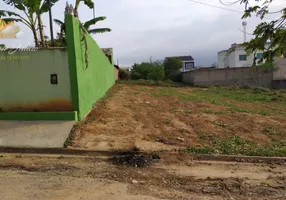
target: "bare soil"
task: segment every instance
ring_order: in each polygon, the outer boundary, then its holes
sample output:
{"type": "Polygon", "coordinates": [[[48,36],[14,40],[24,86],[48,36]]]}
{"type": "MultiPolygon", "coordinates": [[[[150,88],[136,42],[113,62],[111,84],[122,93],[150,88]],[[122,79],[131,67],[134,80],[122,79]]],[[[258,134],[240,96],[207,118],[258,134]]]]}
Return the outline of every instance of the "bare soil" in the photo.
{"type": "Polygon", "coordinates": [[[107,157],[80,157],[55,155],[43,156],[17,155],[5,154],[0,157],[0,188],[1,200],[20,200],[39,199],[43,200],[48,199],[58,200],[67,199],[80,199],[87,200],[92,199],[113,200],[144,200],[183,199],[198,200],[219,200],[268,199],[286,199],[286,170],[285,163],[280,165],[270,164],[260,164],[238,163],[233,162],[195,161],[186,157],[174,156],[166,154],[164,158],[149,167],[140,168],[117,165],[112,164],[107,157]]]}
{"type": "MultiPolygon", "coordinates": [[[[223,112],[229,109],[225,106],[212,104],[206,101],[201,102],[183,101],[174,96],[155,96],[150,94],[157,87],[130,85],[115,85],[108,94],[108,96],[96,104],[88,116],[85,122],[81,122],[74,132],[76,136],[70,148],[88,149],[97,150],[127,150],[135,147],[144,151],[152,151],[178,149],[182,147],[197,146],[202,146],[207,142],[208,138],[207,136],[212,134],[221,139],[233,136],[238,136],[242,139],[262,145],[268,145],[273,139],[280,140],[286,139],[286,135],[284,131],[286,130],[286,116],[271,114],[266,116],[258,114],[235,112],[217,114],[204,112],[211,109],[211,112],[223,112]],[[267,127],[281,132],[281,134],[273,135],[270,137],[264,132],[267,127]]],[[[232,100],[226,100],[243,108],[247,108],[251,109],[256,108],[270,109],[275,106],[275,103],[261,103],[235,102],[232,100]]],[[[181,93],[190,93],[195,88],[187,87],[175,89],[181,93]]]]}
{"type": "MultiPolygon", "coordinates": [[[[263,103],[237,102],[230,99],[225,100],[241,108],[268,110],[268,115],[238,112],[229,112],[228,106],[213,104],[208,101],[184,101],[176,95],[154,95],[153,92],[159,88],[154,87],[130,85],[115,85],[105,98],[97,103],[86,119],[78,124],[73,131],[74,138],[69,148],[96,150],[128,150],[133,149],[140,153],[123,154],[117,157],[93,156],[30,155],[0,154],[0,200],[28,200],[32,199],[51,200],[73,199],[92,200],[163,200],[167,199],[180,200],[264,200],[274,199],[286,200],[286,163],[282,160],[271,164],[257,163],[206,161],[194,160],[189,154],[181,153],[162,152],[165,150],[178,149],[182,147],[201,146],[207,143],[211,134],[220,139],[237,136],[260,145],[267,145],[274,140],[285,140],[286,117],[270,109],[280,109],[279,113],[286,110],[282,107],[276,108],[273,102],[263,103]],[[156,153],[150,151],[160,150],[159,158],[156,153]]],[[[186,87],[173,89],[179,94],[190,94],[194,88],[186,87]]]]}

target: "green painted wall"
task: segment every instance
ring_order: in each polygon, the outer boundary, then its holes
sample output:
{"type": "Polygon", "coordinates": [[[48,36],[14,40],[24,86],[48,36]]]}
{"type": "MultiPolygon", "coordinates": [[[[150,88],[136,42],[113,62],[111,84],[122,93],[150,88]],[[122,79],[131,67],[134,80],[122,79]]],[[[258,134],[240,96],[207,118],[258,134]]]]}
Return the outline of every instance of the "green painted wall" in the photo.
{"type": "Polygon", "coordinates": [[[67,41],[68,59],[69,63],[71,83],[71,88],[73,109],[78,111],[78,116],[81,120],[91,109],[93,104],[99,99],[104,96],[107,90],[115,83],[114,78],[114,68],[92,37],[88,34],[86,34],[87,41],[88,45],[88,66],[86,66],[85,61],[85,54],[84,45],[82,41],[82,35],[79,21],[71,15],[67,14],[65,17],[66,27],[67,35],[66,33],[67,41]]]}
{"type": "Polygon", "coordinates": [[[25,120],[29,121],[38,120],[52,120],[50,121],[57,120],[65,121],[69,120],[76,121],[78,120],[77,113],[76,111],[70,111],[68,112],[0,112],[0,120],[25,120]]]}
{"type": "Polygon", "coordinates": [[[25,51],[17,51],[13,53],[13,51],[0,51],[0,111],[9,112],[18,112],[39,111],[43,112],[48,111],[72,111],[72,103],[70,86],[70,82],[67,52],[63,49],[55,49],[51,50],[25,51]],[[58,78],[58,85],[51,85],[50,78],[51,74],[57,74],[58,78]]]}

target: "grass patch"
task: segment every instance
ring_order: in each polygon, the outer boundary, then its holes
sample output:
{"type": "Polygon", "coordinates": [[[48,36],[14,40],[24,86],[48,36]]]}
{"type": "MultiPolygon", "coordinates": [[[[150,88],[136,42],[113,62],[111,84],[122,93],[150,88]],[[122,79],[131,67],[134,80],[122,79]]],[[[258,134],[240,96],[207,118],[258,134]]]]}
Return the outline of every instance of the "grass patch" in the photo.
{"type": "Polygon", "coordinates": [[[230,126],[228,124],[220,123],[219,123],[215,121],[212,122],[212,123],[217,126],[224,128],[226,128],[230,126]]]}
{"type": "Polygon", "coordinates": [[[205,147],[188,147],[181,150],[187,153],[202,154],[212,154],[214,153],[214,149],[213,149],[208,146],[203,146],[205,147]]]}
{"type": "Polygon", "coordinates": [[[184,113],[187,114],[192,114],[192,110],[184,110],[184,113]]]}
{"type": "Polygon", "coordinates": [[[201,130],[196,131],[197,134],[199,139],[202,140],[209,140],[213,141],[215,139],[215,135],[214,134],[210,134],[206,133],[201,130]]]}
{"type": "Polygon", "coordinates": [[[158,86],[175,87],[182,87],[187,85],[179,82],[175,82],[168,80],[163,81],[159,81],[149,80],[140,79],[138,80],[120,80],[116,82],[119,84],[126,84],[137,85],[154,86],[158,86]]]}
{"type": "Polygon", "coordinates": [[[180,150],[187,153],[202,154],[215,154],[236,155],[259,156],[282,156],[280,157],[286,156],[286,140],[274,140],[267,146],[262,146],[252,142],[241,139],[239,136],[235,136],[229,139],[221,140],[215,138],[214,137],[210,144],[202,146],[203,147],[191,147],[183,148],[180,150]]]}
{"type": "Polygon", "coordinates": [[[167,125],[170,124],[169,120],[164,120],[163,123],[167,125]]]}
{"type": "Polygon", "coordinates": [[[222,98],[236,100],[234,101],[247,102],[267,102],[286,101],[286,95],[282,92],[265,88],[260,88],[258,87],[246,89],[241,89],[234,87],[211,87],[205,90],[197,90],[191,91],[198,95],[206,97],[212,97],[212,99],[222,98]]]}
{"type": "Polygon", "coordinates": [[[257,87],[253,88],[251,87],[247,87],[243,89],[236,87],[210,87],[205,89],[199,88],[194,89],[190,90],[189,88],[182,89],[173,87],[161,87],[157,88],[147,89],[148,94],[149,94],[153,97],[173,97],[177,98],[180,102],[192,102],[196,103],[203,102],[207,102],[216,105],[227,107],[227,110],[221,111],[216,112],[209,109],[202,111],[203,113],[210,114],[220,115],[230,113],[243,113],[258,114],[264,116],[274,115],[286,116],[286,93],[283,91],[269,90],[271,89],[257,87]],[[255,106],[251,107],[249,103],[253,103],[255,106]]]}
{"type": "Polygon", "coordinates": [[[281,130],[277,130],[274,128],[270,127],[266,127],[263,129],[263,133],[267,135],[277,135],[281,136],[282,135],[286,135],[286,134],[280,131],[281,130]]]}
{"type": "Polygon", "coordinates": [[[190,94],[184,93],[179,92],[176,88],[167,88],[163,87],[165,88],[154,89],[156,90],[151,91],[151,96],[156,97],[175,97],[179,99],[181,101],[201,102],[205,101],[203,97],[190,94]]]}
{"type": "Polygon", "coordinates": [[[207,110],[203,110],[202,113],[211,114],[217,115],[221,115],[226,114],[231,112],[228,111],[217,111],[207,110]]]}

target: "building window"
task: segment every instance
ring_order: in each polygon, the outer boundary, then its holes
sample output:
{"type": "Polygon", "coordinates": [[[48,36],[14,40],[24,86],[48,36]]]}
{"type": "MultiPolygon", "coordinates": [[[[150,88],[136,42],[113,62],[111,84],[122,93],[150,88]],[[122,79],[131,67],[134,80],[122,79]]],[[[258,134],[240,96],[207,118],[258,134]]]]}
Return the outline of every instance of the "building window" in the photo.
{"type": "Polygon", "coordinates": [[[256,58],[258,59],[262,59],[263,55],[263,53],[257,53],[256,58]]]}
{"type": "Polygon", "coordinates": [[[57,74],[51,74],[50,76],[50,80],[51,84],[55,84],[54,85],[58,84],[58,79],[57,74]]]}
{"type": "Polygon", "coordinates": [[[239,55],[239,61],[246,61],[247,59],[247,55],[239,55]]]}
{"type": "Polygon", "coordinates": [[[194,63],[192,62],[186,62],[185,65],[185,69],[190,69],[194,68],[194,63]]]}

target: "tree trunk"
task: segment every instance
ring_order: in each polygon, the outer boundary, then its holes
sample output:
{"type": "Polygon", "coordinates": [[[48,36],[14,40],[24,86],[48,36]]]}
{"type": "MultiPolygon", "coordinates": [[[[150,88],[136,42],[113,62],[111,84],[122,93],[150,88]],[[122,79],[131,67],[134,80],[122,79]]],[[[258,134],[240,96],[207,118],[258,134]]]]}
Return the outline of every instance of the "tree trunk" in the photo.
{"type": "MultiPolygon", "coordinates": [[[[283,56],[283,58],[286,58],[286,51],[284,51],[283,56]]],[[[286,50],[286,41],[284,41],[284,47],[286,50]]]]}
{"type": "Polygon", "coordinates": [[[39,15],[37,15],[38,20],[38,24],[40,35],[41,42],[41,46],[44,47],[46,46],[45,42],[44,33],[43,26],[41,18],[41,17],[40,13],[39,15]]]}
{"type": "Polygon", "coordinates": [[[76,0],[74,11],[74,17],[78,18],[78,9],[80,2],[80,0],[76,0]]]}
{"type": "Polygon", "coordinates": [[[33,24],[31,28],[34,36],[35,46],[38,47],[39,47],[39,41],[37,35],[36,29],[34,25],[33,24]]]}

